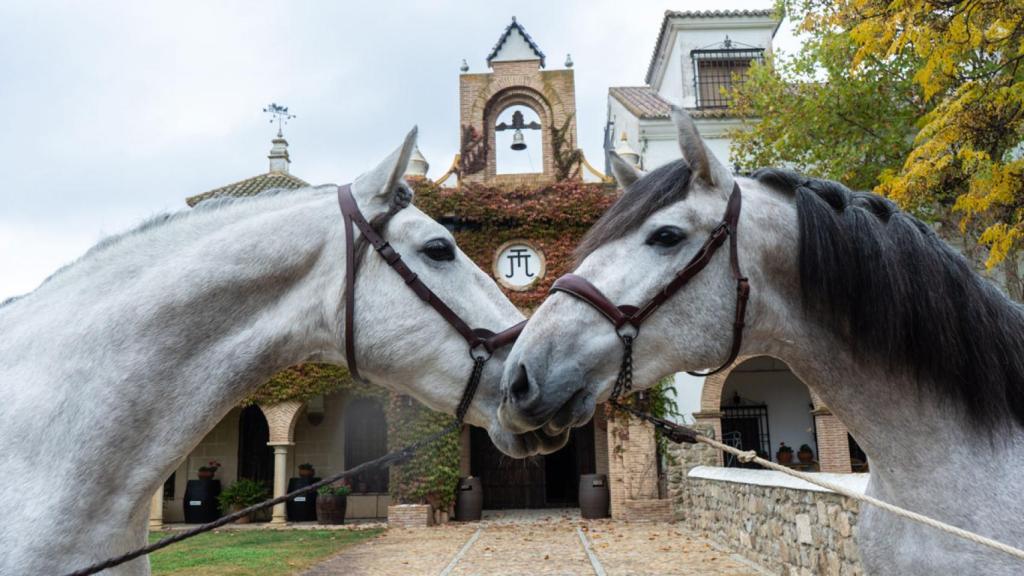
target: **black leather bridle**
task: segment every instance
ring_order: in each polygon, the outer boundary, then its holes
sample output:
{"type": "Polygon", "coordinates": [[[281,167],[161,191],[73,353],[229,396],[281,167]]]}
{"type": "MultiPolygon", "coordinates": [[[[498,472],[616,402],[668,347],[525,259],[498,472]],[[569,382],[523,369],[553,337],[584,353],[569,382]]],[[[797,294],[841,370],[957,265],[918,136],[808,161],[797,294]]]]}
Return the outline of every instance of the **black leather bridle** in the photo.
{"type": "Polygon", "coordinates": [[[461,424],[476,392],[484,365],[495,351],[514,342],[525,325],[526,320],[498,333],[480,328],[472,328],[439,297],[406,265],[401,256],[369,223],[362,214],[352,194],[350,184],[338,186],[338,199],[344,222],[346,246],[345,333],[345,353],[349,372],[357,381],[363,381],[358,371],[355,352],[355,263],[356,259],[353,224],[389,266],[398,273],[413,292],[442,316],[466,341],[474,366],[455,413],[457,421],[461,424]]]}
{"type": "Polygon", "coordinates": [[[688,372],[696,376],[708,376],[719,372],[731,365],[738,355],[741,347],[747,301],[749,297],[749,281],[740,271],[737,247],[737,234],[742,198],[739,186],[734,182],[723,219],[713,230],[699,250],[683,268],[679,270],[671,280],[642,306],[616,305],[589,281],[575,274],[567,274],[556,280],[550,289],[550,293],[563,292],[579,299],[593,307],[612,323],[625,349],[619,374],[612,392],[611,401],[616,402],[619,396],[630,391],[632,387],[632,346],[642,324],[649,316],[700,272],[711,260],[715,253],[728,236],[730,265],[737,287],[737,293],[732,345],[727,359],[717,368],[708,372],[688,372]]]}

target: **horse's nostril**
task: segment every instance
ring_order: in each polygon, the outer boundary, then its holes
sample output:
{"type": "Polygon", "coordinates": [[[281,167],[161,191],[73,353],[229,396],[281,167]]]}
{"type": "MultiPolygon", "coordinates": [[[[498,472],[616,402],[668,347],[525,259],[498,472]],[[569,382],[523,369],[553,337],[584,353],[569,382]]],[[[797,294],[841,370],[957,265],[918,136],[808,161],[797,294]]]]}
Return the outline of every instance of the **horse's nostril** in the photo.
{"type": "Polygon", "coordinates": [[[517,373],[509,388],[510,399],[515,403],[522,404],[529,400],[534,394],[525,366],[520,365],[517,373]]]}

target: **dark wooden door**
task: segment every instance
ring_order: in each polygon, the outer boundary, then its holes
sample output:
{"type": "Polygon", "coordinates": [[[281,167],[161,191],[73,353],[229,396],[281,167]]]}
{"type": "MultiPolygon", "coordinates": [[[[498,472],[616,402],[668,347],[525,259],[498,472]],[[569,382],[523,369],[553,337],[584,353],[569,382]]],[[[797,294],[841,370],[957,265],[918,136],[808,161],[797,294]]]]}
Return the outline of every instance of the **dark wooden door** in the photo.
{"type": "Polygon", "coordinates": [[[589,423],[583,427],[574,430],[567,445],[553,454],[522,459],[514,459],[503,454],[494,446],[485,430],[473,427],[471,431],[471,473],[482,481],[484,509],[511,509],[578,506],[578,487],[580,474],[593,473],[595,468],[594,435],[593,423],[589,423]]]}

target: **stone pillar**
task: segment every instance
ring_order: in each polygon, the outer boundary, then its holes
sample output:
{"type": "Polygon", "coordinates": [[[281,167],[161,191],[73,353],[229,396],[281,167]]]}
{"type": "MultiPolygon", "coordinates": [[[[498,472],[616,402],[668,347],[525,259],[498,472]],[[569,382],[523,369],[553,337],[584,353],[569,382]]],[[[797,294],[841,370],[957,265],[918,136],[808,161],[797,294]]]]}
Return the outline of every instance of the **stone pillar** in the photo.
{"type": "Polygon", "coordinates": [[[612,519],[629,519],[626,500],[649,500],[658,498],[657,453],[653,425],[635,418],[628,418],[620,413],[608,419],[609,481],[612,519]]]}
{"type": "Polygon", "coordinates": [[[153,495],[151,499],[150,511],[148,524],[150,531],[160,530],[163,525],[163,512],[164,488],[162,483],[153,495]]]}
{"type": "Polygon", "coordinates": [[[819,464],[821,472],[846,473],[852,473],[852,467],[849,449],[848,429],[827,407],[821,406],[811,412],[815,419],[819,464]]]}
{"type": "MultiPolygon", "coordinates": [[[[288,448],[293,443],[282,443],[268,442],[268,445],[273,446],[274,456],[274,470],[273,497],[278,497],[283,495],[287,492],[288,474],[287,462],[288,454],[288,448]]],[[[274,506],[272,515],[271,524],[285,524],[287,521],[285,502],[274,506]]]]}
{"type": "MultiPolygon", "coordinates": [[[[713,439],[721,441],[722,433],[721,421],[722,411],[702,411],[700,412],[694,412],[693,415],[695,422],[694,428],[703,431],[710,430],[713,435],[713,439]]],[[[713,461],[707,465],[724,466],[724,456],[722,452],[716,449],[712,449],[713,453],[713,461]]]]}

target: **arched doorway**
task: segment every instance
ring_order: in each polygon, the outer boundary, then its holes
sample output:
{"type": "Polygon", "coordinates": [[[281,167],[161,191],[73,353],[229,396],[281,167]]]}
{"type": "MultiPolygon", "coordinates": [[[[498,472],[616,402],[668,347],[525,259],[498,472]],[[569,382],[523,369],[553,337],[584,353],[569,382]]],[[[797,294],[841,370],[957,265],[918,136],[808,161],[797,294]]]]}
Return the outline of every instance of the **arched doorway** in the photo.
{"type": "Polygon", "coordinates": [[[237,477],[259,481],[270,487],[273,483],[273,449],[268,445],[269,439],[269,427],[266,419],[261,409],[254,405],[243,408],[239,420],[238,469],[237,477]]]}
{"type": "MultiPolygon", "coordinates": [[[[815,430],[814,405],[809,389],[789,369],[784,362],[767,356],[761,356],[745,360],[730,371],[722,388],[718,407],[721,414],[721,433],[723,441],[744,450],[754,450],[763,458],[775,460],[778,449],[784,444],[795,452],[806,444],[816,456],[818,452],[815,430]]],[[[726,466],[747,466],[728,456],[725,461],[726,466]]]]}
{"type": "MultiPolygon", "coordinates": [[[[348,403],[344,411],[345,433],[345,468],[349,469],[387,454],[387,422],[383,407],[376,398],[355,398],[348,403]]],[[[387,469],[375,469],[356,476],[350,482],[354,493],[386,493],[389,488],[389,475],[387,469]]]]}

